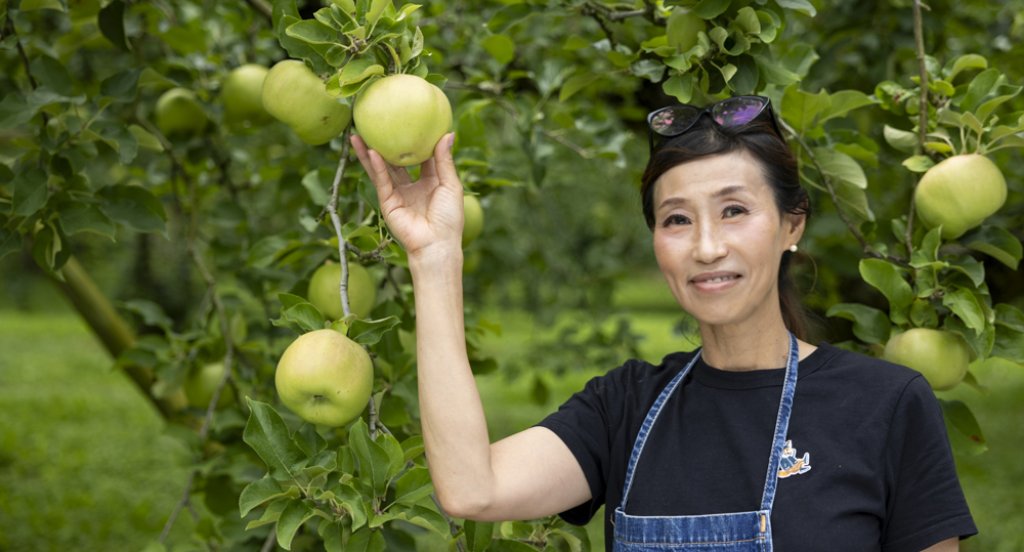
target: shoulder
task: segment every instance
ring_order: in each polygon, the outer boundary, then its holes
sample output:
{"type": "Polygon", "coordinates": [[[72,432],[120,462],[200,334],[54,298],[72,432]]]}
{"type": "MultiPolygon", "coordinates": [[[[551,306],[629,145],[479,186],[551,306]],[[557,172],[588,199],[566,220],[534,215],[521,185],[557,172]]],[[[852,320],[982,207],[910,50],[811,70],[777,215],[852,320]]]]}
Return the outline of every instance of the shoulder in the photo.
{"type": "Polygon", "coordinates": [[[902,388],[917,379],[923,379],[920,373],[907,367],[865,354],[843,348],[827,343],[820,343],[816,351],[804,360],[808,365],[808,375],[861,383],[872,388],[902,388]]]}

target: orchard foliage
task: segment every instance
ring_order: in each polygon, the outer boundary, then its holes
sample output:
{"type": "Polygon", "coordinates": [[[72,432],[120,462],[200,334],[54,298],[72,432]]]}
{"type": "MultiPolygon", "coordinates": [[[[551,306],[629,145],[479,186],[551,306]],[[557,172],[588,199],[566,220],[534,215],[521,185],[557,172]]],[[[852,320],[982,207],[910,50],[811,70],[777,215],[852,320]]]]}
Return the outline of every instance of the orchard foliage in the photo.
{"type": "MultiPolygon", "coordinates": [[[[453,104],[456,163],[469,194],[480,201],[487,221],[480,237],[466,243],[468,293],[527,306],[541,321],[568,307],[590,310],[586,328],[524,353],[526,371],[549,370],[554,359],[610,365],[635,352],[637,335],[625,324],[605,325],[615,281],[650,260],[634,186],[646,154],[644,115],[669,101],[704,103],[731,94],[768,94],[780,115],[818,214],[801,248],[818,261],[808,305],[828,317],[828,338],[879,356],[891,336],[911,328],[943,329],[964,339],[974,360],[1024,363],[1024,300],[1019,283],[1022,225],[1019,147],[1024,146],[1019,42],[1024,32],[1019,0],[1000,7],[973,1],[926,11],[918,22],[911,0],[866,6],[819,0],[496,0],[397,4],[389,0],[166,2],[12,0],[1,3],[0,257],[25,251],[64,288],[114,356],[192,447],[196,464],[169,526],[186,506],[200,518],[194,545],[252,549],[274,542],[286,549],[409,550],[419,541],[462,550],[588,550],[587,532],[554,519],[496,524],[451,520],[434,503],[419,432],[411,287],[403,253],[377,215],[375,191],[348,155],[347,131],[324,146],[308,146],[279,121],[230,126],[221,91],[232,68],[299,59],[324,80],[328,92],[349,105],[374,80],[397,72],[421,76],[443,88],[453,104]],[[272,384],[279,355],[299,334],[327,327],[342,331],[370,352],[375,370],[373,396],[363,416],[343,429],[316,428],[281,406],[272,384]],[[1010,185],[1008,204],[979,227],[950,240],[915,217],[914,188],[921,173],[948,156],[983,153],[999,165],[1010,185]],[[307,294],[310,278],[325,261],[365,266],[377,288],[369,315],[352,315],[345,277],[340,287],[341,315],[319,311],[307,294]],[[74,255],[95,246],[135,248],[138,291],[119,302],[126,323],[95,288],[74,255]],[[175,87],[191,91],[200,107],[190,133],[164,134],[157,122],[157,100],[175,87]],[[190,373],[213,362],[226,367],[204,407],[189,406],[185,385],[190,373]],[[951,28],[949,22],[974,21],[988,32],[951,28]]],[[[950,402],[946,413],[965,445],[984,449],[984,438],[967,405],[950,402]]],[[[500,367],[479,353],[476,341],[496,327],[467,307],[471,365],[480,373],[500,367]]],[[[811,263],[798,257],[798,268],[808,274],[811,263]]]]}

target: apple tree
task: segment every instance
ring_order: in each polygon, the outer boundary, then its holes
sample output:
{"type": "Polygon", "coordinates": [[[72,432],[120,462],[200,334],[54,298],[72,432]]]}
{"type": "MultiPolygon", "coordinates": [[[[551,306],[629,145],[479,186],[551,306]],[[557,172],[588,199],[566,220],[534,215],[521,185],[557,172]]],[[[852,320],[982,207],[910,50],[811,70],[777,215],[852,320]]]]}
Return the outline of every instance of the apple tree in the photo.
{"type": "MultiPolygon", "coordinates": [[[[555,519],[489,524],[450,519],[434,502],[419,429],[411,286],[404,256],[377,214],[375,192],[349,153],[350,118],[363,92],[392,75],[412,75],[441,87],[453,107],[456,163],[466,187],[466,204],[482,221],[465,238],[468,293],[522,304],[544,321],[569,308],[588,311],[576,330],[536,344],[516,367],[482,355],[477,341],[497,326],[468,306],[467,329],[473,371],[515,370],[537,373],[559,364],[613,365],[636,351],[638,335],[627,323],[609,329],[607,304],[616,282],[646,260],[644,235],[628,230],[637,173],[646,154],[644,114],[670,100],[702,104],[733,93],[771,96],[822,220],[809,228],[806,249],[819,259],[820,288],[807,297],[848,347],[913,362],[893,341],[925,329],[964,362],[943,370],[944,383],[974,382],[966,361],[1024,363],[1024,321],[1020,293],[992,274],[1014,273],[1021,259],[1021,228],[1019,160],[1011,156],[1024,142],[1020,79],[1006,53],[962,40],[952,47],[936,17],[911,1],[855,11],[846,3],[799,0],[525,0],[402,4],[381,0],[132,3],[121,0],[11,0],[0,13],[4,96],[0,103],[0,256],[26,251],[52,277],[123,369],[193,451],[194,466],[154,548],[198,547],[377,550],[430,546],[463,550],[587,550],[588,532],[555,519]],[[323,368],[365,386],[335,416],[319,417],[274,381],[327,355],[300,346],[310,335],[327,336],[345,350],[323,368]],[[889,63],[853,62],[835,38],[873,14],[897,27],[889,63]],[[136,288],[113,302],[78,255],[115,250],[130,252],[136,288]],[[196,518],[194,543],[172,543],[166,536],[183,515],[196,518]],[[952,159],[985,159],[985,169],[969,168],[970,177],[941,175],[952,159]],[[599,190],[605,201],[584,203],[587,189],[599,190]]],[[[967,405],[947,401],[947,415],[968,446],[984,447],[984,438],[967,405]]],[[[886,49],[861,38],[854,53],[879,55],[886,49]]],[[[812,260],[798,257],[798,268],[809,272],[812,260]]]]}

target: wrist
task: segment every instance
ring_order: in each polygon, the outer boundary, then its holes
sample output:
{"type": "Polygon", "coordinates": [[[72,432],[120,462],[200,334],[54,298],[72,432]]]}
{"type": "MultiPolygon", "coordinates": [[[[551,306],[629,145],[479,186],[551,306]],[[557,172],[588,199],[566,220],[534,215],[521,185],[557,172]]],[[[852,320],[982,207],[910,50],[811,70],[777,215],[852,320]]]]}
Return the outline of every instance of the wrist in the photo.
{"type": "Polygon", "coordinates": [[[427,275],[431,273],[455,270],[461,275],[464,258],[460,242],[451,245],[441,244],[425,247],[413,252],[408,253],[409,268],[414,277],[418,274],[427,275]]]}

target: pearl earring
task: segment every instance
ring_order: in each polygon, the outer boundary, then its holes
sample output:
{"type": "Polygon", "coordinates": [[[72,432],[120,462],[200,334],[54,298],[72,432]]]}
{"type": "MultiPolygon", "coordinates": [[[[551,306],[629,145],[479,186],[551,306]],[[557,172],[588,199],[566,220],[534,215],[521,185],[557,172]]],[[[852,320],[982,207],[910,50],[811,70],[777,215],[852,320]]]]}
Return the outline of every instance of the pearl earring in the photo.
{"type": "Polygon", "coordinates": [[[795,243],[788,248],[790,252],[794,253],[797,252],[798,248],[798,247],[795,243]]]}

